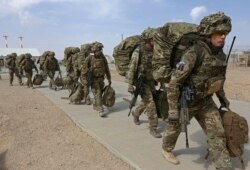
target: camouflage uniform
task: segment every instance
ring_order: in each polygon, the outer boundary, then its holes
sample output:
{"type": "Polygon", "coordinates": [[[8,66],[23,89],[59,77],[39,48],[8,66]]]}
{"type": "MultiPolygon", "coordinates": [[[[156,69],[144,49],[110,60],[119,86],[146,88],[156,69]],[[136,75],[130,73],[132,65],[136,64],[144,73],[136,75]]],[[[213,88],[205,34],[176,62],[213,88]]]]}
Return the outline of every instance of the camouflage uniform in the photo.
{"type": "Polygon", "coordinates": [[[77,68],[80,75],[80,79],[82,86],[83,84],[84,97],[83,97],[86,104],[91,104],[89,93],[89,89],[88,85],[87,78],[86,74],[88,69],[84,67],[84,63],[87,57],[87,55],[88,57],[91,51],[92,45],[93,44],[86,44],[81,46],[81,50],[78,54],[78,62],[77,60],[78,67],[74,67],[77,68]]]}
{"type": "Polygon", "coordinates": [[[18,70],[21,76],[23,76],[23,71],[20,66],[21,62],[24,60],[25,56],[25,54],[21,54],[21,55],[17,57],[16,64],[18,70]]]}
{"type": "Polygon", "coordinates": [[[163,139],[163,150],[170,153],[174,148],[179,135],[181,131],[181,129],[179,121],[171,121],[172,116],[178,115],[179,105],[178,101],[180,96],[180,89],[186,84],[195,86],[196,92],[195,100],[188,102],[189,116],[191,120],[194,116],[206,134],[208,139],[209,152],[216,167],[216,169],[232,169],[232,165],[228,151],[226,147],[226,141],[224,129],[222,125],[222,121],[217,107],[212,98],[212,94],[216,93],[220,100],[222,105],[229,105],[224,93],[223,88],[226,70],[226,56],[220,46],[220,48],[213,46],[210,39],[212,34],[216,32],[224,31],[228,34],[231,30],[231,25],[230,18],[221,13],[217,13],[206,17],[202,20],[199,29],[199,33],[201,36],[201,41],[199,41],[186,52],[182,57],[171,77],[169,84],[168,96],[169,110],[169,120],[167,123],[163,139]]]}
{"type": "Polygon", "coordinates": [[[33,74],[33,70],[32,69],[34,68],[38,74],[38,70],[34,62],[31,58],[32,58],[32,55],[30,53],[26,53],[28,54],[25,54],[25,58],[22,62],[21,64],[21,68],[25,71],[25,74],[27,78],[27,84],[26,82],[27,87],[33,87],[32,78],[33,74]]]}
{"type": "Polygon", "coordinates": [[[105,74],[110,85],[111,83],[111,77],[108,65],[107,60],[103,54],[102,51],[103,46],[101,43],[97,43],[92,47],[92,51],[94,54],[94,56],[88,56],[84,64],[88,71],[86,74],[88,74],[90,70],[91,73],[92,71],[92,75],[91,77],[92,81],[90,86],[94,96],[94,100],[93,107],[98,111],[100,116],[103,117],[104,115],[104,113],[102,101],[102,97],[103,89],[105,85],[104,80],[105,76],[105,74]]]}
{"type": "Polygon", "coordinates": [[[44,69],[45,73],[49,76],[50,79],[49,86],[50,89],[56,89],[55,81],[54,80],[55,72],[58,71],[61,76],[61,72],[60,67],[58,63],[58,61],[55,57],[55,53],[54,52],[50,52],[49,51],[48,56],[44,64],[44,69]]]}
{"type": "Polygon", "coordinates": [[[17,55],[16,53],[11,53],[13,54],[10,54],[12,58],[10,60],[7,65],[8,65],[9,71],[9,79],[11,87],[14,79],[14,73],[18,79],[20,85],[23,85],[21,76],[18,70],[16,63],[16,59],[17,55]]]}
{"type": "MultiPolygon", "coordinates": [[[[149,126],[150,132],[154,137],[161,137],[161,135],[156,131],[158,124],[158,120],[155,102],[154,101],[153,96],[156,91],[155,87],[155,83],[156,83],[153,78],[152,71],[152,63],[153,49],[149,49],[145,47],[145,42],[144,42],[135,49],[132,54],[131,59],[129,66],[129,69],[126,74],[126,79],[125,81],[130,85],[134,85],[135,82],[138,76],[138,74],[140,74],[144,77],[143,88],[143,95],[141,95],[142,100],[139,106],[132,113],[135,119],[138,119],[138,123],[139,121],[139,116],[144,112],[142,111],[146,110],[149,122],[149,126]]],[[[145,36],[144,33],[151,31],[153,35],[153,31],[150,27],[142,33],[142,39],[148,40],[152,39],[149,35],[145,36]]],[[[138,124],[137,121],[135,120],[135,123],[138,124]]]]}
{"type": "Polygon", "coordinates": [[[71,52],[68,57],[66,62],[66,66],[67,76],[71,78],[71,80],[72,78],[74,82],[77,82],[79,77],[79,75],[77,75],[77,71],[78,70],[74,69],[74,64],[76,61],[78,56],[77,53],[81,51],[80,50],[78,47],[75,47],[71,49],[71,52]]]}

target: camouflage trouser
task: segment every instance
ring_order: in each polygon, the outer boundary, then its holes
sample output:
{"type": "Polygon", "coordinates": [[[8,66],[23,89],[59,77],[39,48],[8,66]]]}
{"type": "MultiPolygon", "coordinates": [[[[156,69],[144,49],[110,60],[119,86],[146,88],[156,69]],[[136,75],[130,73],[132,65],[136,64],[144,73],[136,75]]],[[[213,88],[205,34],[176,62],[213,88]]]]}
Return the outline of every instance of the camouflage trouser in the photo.
{"type": "Polygon", "coordinates": [[[47,71],[47,75],[49,76],[50,80],[49,84],[49,88],[55,87],[55,80],[54,82],[55,71],[47,71]]]}
{"type": "Polygon", "coordinates": [[[18,79],[19,84],[23,83],[22,82],[22,79],[20,73],[19,75],[18,69],[9,69],[9,76],[10,80],[9,78],[10,84],[12,84],[14,79],[14,73],[18,79]]]}
{"type": "Polygon", "coordinates": [[[86,101],[90,102],[89,89],[87,82],[88,84],[87,79],[87,77],[85,76],[81,76],[80,79],[82,86],[83,84],[84,98],[85,102],[88,102],[86,101]]]}
{"type": "Polygon", "coordinates": [[[33,87],[32,77],[33,75],[33,71],[31,70],[25,70],[25,76],[27,77],[27,81],[26,85],[29,87],[33,87]]]}
{"type": "MultiPolygon", "coordinates": [[[[207,136],[209,151],[209,152],[216,167],[216,169],[225,170],[233,169],[232,168],[232,164],[228,151],[226,147],[226,141],[224,129],[222,125],[222,121],[217,107],[211,97],[210,97],[204,101],[198,103],[194,106],[190,108],[189,109],[189,114],[190,118],[195,117],[204,131],[207,136]]],[[[163,138],[163,144],[162,146],[164,150],[168,151],[172,151],[174,148],[181,130],[180,125],[179,123],[169,123],[171,122],[167,123],[163,138]]]]}
{"type": "Polygon", "coordinates": [[[140,104],[139,105],[135,110],[134,113],[136,116],[140,116],[143,112],[145,109],[147,114],[149,122],[149,128],[152,129],[156,129],[158,124],[158,119],[157,114],[156,107],[151,90],[151,87],[147,85],[145,85],[144,91],[144,95],[141,96],[142,99],[140,104]]]}
{"type": "Polygon", "coordinates": [[[91,90],[94,96],[94,105],[97,107],[98,111],[103,111],[102,101],[102,97],[103,89],[105,84],[104,82],[104,78],[102,77],[98,78],[94,78],[93,81],[91,88],[91,90]]]}

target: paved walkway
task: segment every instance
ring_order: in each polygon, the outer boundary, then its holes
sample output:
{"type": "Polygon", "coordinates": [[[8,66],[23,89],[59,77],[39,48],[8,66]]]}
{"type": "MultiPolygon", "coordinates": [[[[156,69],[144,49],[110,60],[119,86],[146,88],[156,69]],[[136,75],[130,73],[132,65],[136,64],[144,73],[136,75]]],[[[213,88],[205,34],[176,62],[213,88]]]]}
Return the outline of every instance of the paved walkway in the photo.
{"type": "MultiPolygon", "coordinates": [[[[113,81],[112,85],[116,92],[116,104],[111,108],[106,110],[106,118],[100,118],[97,113],[92,109],[92,105],[77,105],[69,104],[69,100],[61,99],[61,97],[65,97],[69,94],[67,90],[54,91],[47,88],[47,82],[42,86],[36,89],[40,91],[60,108],[79,126],[89,133],[93,137],[101,143],[117,156],[137,169],[150,170],[161,170],[170,169],[174,170],[187,169],[198,170],[205,169],[212,170],[214,167],[209,159],[207,162],[204,158],[206,154],[207,145],[206,142],[206,137],[199,126],[197,122],[193,119],[188,127],[190,149],[185,149],[185,135],[181,134],[179,138],[174,153],[182,163],[179,165],[173,165],[167,162],[162,156],[161,151],[162,139],[153,138],[149,133],[147,117],[143,114],[140,119],[142,123],[138,126],[134,125],[132,117],[128,117],[128,105],[122,98],[132,98],[127,92],[127,86],[124,82],[113,81]]],[[[245,102],[235,101],[231,101],[231,109],[241,114],[247,118],[248,122],[250,122],[250,104],[245,102]]],[[[246,169],[250,169],[249,163],[250,159],[250,144],[245,145],[244,160],[246,165],[246,169]]],[[[233,163],[235,169],[240,169],[240,162],[234,158],[233,163]]],[[[164,122],[160,120],[159,130],[163,133],[164,129],[164,122]]]]}
{"type": "MultiPolygon", "coordinates": [[[[54,91],[48,89],[48,83],[47,81],[40,87],[35,88],[40,91],[67,114],[77,125],[87,132],[106,147],[117,156],[138,170],[163,170],[167,169],[176,170],[185,169],[200,170],[204,169],[213,170],[214,168],[210,160],[206,161],[204,158],[206,154],[207,145],[206,141],[206,137],[197,123],[193,118],[188,128],[190,149],[185,149],[185,135],[181,133],[174,151],[181,163],[180,165],[173,165],[167,162],[162,156],[161,151],[162,139],[153,138],[149,133],[147,117],[143,114],[140,119],[142,123],[138,126],[134,125],[132,117],[128,117],[128,105],[122,98],[132,98],[127,92],[127,84],[123,83],[124,82],[113,81],[112,85],[116,92],[116,101],[115,106],[107,110],[106,108],[107,116],[104,118],[100,118],[97,113],[92,109],[92,105],[77,105],[69,104],[69,100],[61,99],[61,97],[65,97],[69,94],[67,90],[54,91]]],[[[231,109],[243,115],[250,123],[250,103],[231,100],[231,109]]],[[[249,162],[250,160],[250,144],[245,145],[245,149],[243,157],[246,165],[246,170],[250,168],[249,162]]],[[[235,169],[240,169],[240,163],[237,158],[233,158],[233,164],[235,169]]],[[[159,129],[162,134],[164,130],[164,122],[160,120],[159,129]]],[[[4,71],[2,74],[6,74],[4,71]]]]}

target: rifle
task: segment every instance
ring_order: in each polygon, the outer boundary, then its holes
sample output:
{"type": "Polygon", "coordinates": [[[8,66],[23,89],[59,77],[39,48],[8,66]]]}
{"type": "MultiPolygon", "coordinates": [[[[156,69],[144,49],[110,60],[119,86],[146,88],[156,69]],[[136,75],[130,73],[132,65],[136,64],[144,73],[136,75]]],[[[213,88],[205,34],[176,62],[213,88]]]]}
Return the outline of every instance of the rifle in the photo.
{"type": "Polygon", "coordinates": [[[91,87],[91,86],[93,82],[93,72],[92,68],[90,68],[87,73],[87,86],[88,88],[91,87]]]}
{"type": "Polygon", "coordinates": [[[139,74],[137,81],[136,79],[135,87],[136,85],[135,90],[133,94],[133,97],[130,103],[129,107],[130,111],[129,111],[128,115],[129,117],[132,110],[133,107],[135,106],[137,98],[139,94],[142,95],[143,95],[144,91],[143,82],[144,84],[144,76],[141,74],[139,74]]]}
{"type": "Polygon", "coordinates": [[[187,105],[188,101],[194,100],[195,90],[194,86],[183,86],[181,94],[180,103],[181,103],[180,116],[180,121],[179,119],[181,126],[181,132],[185,132],[186,140],[186,148],[189,148],[188,134],[187,125],[190,124],[189,117],[188,109],[187,105]]]}

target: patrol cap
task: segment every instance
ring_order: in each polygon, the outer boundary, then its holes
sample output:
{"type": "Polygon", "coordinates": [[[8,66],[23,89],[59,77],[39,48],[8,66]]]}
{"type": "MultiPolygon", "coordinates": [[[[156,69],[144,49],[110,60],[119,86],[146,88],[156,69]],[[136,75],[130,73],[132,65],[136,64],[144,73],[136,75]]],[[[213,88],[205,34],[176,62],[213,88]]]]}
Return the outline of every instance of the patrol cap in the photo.
{"type": "Polygon", "coordinates": [[[214,14],[212,14],[207,16],[202,19],[199,26],[198,27],[198,33],[201,35],[210,35],[216,32],[223,32],[228,33],[230,32],[232,27],[231,23],[231,19],[228,15],[227,17],[223,12],[218,12],[214,14]]]}

